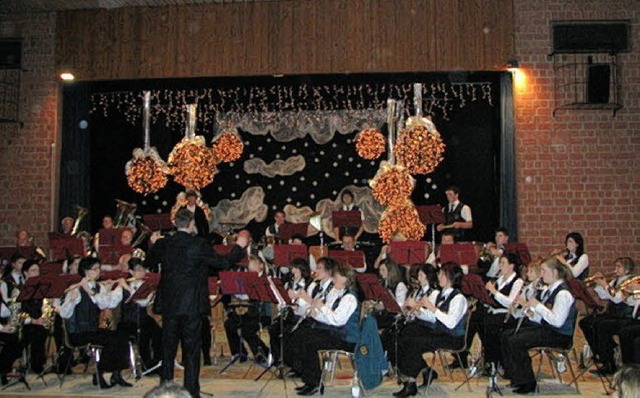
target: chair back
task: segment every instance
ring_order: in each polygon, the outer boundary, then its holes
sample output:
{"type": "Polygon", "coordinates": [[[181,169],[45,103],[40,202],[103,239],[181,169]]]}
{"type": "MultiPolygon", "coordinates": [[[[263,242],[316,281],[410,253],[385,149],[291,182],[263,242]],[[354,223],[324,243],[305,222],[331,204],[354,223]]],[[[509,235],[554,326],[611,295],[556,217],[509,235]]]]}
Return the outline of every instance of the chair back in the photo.
{"type": "Polygon", "coordinates": [[[468,300],[467,311],[465,315],[465,331],[463,344],[460,349],[453,349],[449,351],[456,352],[463,352],[468,350],[467,343],[468,336],[471,320],[471,318],[477,307],[477,300],[472,298],[468,300]]]}

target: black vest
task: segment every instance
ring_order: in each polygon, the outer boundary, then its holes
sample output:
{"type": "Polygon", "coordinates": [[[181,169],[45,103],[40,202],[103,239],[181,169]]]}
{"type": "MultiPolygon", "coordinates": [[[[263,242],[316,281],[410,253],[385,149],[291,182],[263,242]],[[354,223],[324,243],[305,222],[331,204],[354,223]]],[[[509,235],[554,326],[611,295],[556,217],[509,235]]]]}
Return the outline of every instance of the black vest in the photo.
{"type": "MultiPolygon", "coordinates": [[[[509,296],[513,287],[513,286],[518,279],[517,274],[511,281],[498,290],[500,293],[506,296],[509,296]]],[[[505,309],[507,308],[496,300],[494,300],[497,305],[492,307],[496,309],[505,309]]],[[[497,286],[497,281],[496,283],[496,288],[497,286]]]]}
{"type": "MultiPolygon", "coordinates": [[[[613,316],[619,318],[627,318],[631,319],[633,316],[633,312],[634,306],[629,305],[624,301],[618,303],[610,302],[607,308],[607,312],[613,316]]],[[[612,288],[618,288],[620,284],[632,276],[627,275],[626,277],[617,278],[612,288]]]]}
{"type": "MultiPolygon", "coordinates": [[[[569,312],[567,317],[564,323],[559,327],[552,326],[543,319],[542,318],[541,325],[563,335],[571,336],[573,335],[577,312],[574,301],[569,312]]],[[[566,283],[563,283],[555,289],[550,295],[547,299],[544,304],[553,306],[558,293],[562,291],[570,291],[566,283]]]]}
{"type": "MultiPolygon", "coordinates": [[[[457,206],[451,212],[449,209],[449,204],[446,205],[444,214],[445,216],[445,225],[449,225],[455,222],[463,222],[465,221],[462,217],[461,213],[464,206],[463,202],[459,202],[457,206]]],[[[446,230],[446,231],[454,235],[457,241],[464,237],[464,229],[458,228],[453,228],[446,230]]]]}
{"type": "MultiPolygon", "coordinates": [[[[583,281],[589,276],[589,266],[587,266],[583,271],[576,279],[583,281]]],[[[570,260],[568,259],[568,255],[564,258],[566,259],[568,264],[572,266],[576,264],[580,258],[582,256],[577,256],[574,258],[570,260]]]]}
{"type": "MultiPolygon", "coordinates": [[[[67,326],[69,334],[85,332],[95,332],[98,328],[100,309],[91,299],[88,293],[86,293],[84,289],[80,288],[81,299],[74,309],[73,315],[67,321],[67,326]]],[[[93,290],[97,293],[99,289],[97,285],[93,290]]]]}
{"type": "MultiPolygon", "coordinates": [[[[452,335],[456,337],[464,337],[466,330],[466,320],[469,314],[465,314],[454,328],[450,329],[438,320],[436,322],[435,330],[439,332],[448,334],[452,335]]],[[[463,294],[457,289],[453,289],[453,291],[447,296],[448,297],[437,306],[441,311],[447,313],[449,309],[450,304],[454,297],[463,294]]],[[[441,295],[444,293],[441,291],[438,297],[438,301],[440,301],[441,295]]]]}

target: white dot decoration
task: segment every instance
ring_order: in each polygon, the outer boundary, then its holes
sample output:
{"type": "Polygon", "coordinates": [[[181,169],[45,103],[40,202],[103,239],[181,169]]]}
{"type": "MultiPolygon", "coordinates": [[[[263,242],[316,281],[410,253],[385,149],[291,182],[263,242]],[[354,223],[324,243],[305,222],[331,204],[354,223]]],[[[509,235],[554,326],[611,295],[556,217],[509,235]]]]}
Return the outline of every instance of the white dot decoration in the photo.
{"type": "Polygon", "coordinates": [[[344,175],[347,176],[351,175],[350,174],[347,170],[344,175]]]}
{"type": "Polygon", "coordinates": [[[356,165],[357,168],[361,168],[363,166],[359,163],[357,164],[356,165]]]}
{"type": "Polygon", "coordinates": [[[338,154],[337,157],[338,159],[342,159],[343,155],[342,157],[342,154],[338,154]]]}
{"type": "Polygon", "coordinates": [[[229,167],[234,167],[234,162],[229,162],[229,167]]]}
{"type": "Polygon", "coordinates": [[[376,165],[375,164],[375,161],[371,161],[370,164],[372,166],[376,165]]]}
{"type": "Polygon", "coordinates": [[[333,190],[332,193],[332,195],[335,195],[333,196],[337,195],[337,191],[335,190],[333,190]]]}
{"type": "Polygon", "coordinates": [[[162,204],[163,206],[167,206],[168,202],[167,204],[167,201],[163,201],[162,204]]]}
{"type": "Polygon", "coordinates": [[[159,195],[154,195],[154,200],[159,200],[159,195]]]}
{"type": "Polygon", "coordinates": [[[284,145],[280,148],[284,151],[286,150],[286,146],[284,145]]]}
{"type": "Polygon", "coordinates": [[[221,192],[223,191],[223,187],[222,186],[218,186],[218,191],[221,192]]]}
{"type": "Polygon", "coordinates": [[[353,157],[349,157],[348,160],[349,162],[353,162],[354,158],[353,157]]]}
{"type": "Polygon", "coordinates": [[[336,143],[332,143],[332,147],[335,148],[337,147],[337,144],[336,143]]]}
{"type": "Polygon", "coordinates": [[[315,193],[314,195],[313,193],[309,195],[310,199],[315,199],[315,193]]]}
{"type": "Polygon", "coordinates": [[[250,180],[246,180],[246,184],[248,185],[252,183],[251,182],[250,180]]]}
{"type": "Polygon", "coordinates": [[[142,203],[142,205],[146,205],[147,204],[146,200],[144,200],[140,203],[142,203]]]}
{"type": "Polygon", "coordinates": [[[273,210],[277,210],[277,206],[275,205],[273,205],[272,208],[273,210]]]}
{"type": "Polygon", "coordinates": [[[246,146],[250,145],[249,141],[245,141],[244,144],[246,146]]]}
{"type": "Polygon", "coordinates": [[[314,161],[315,163],[319,163],[319,158],[315,158],[314,161]]]}
{"type": "Polygon", "coordinates": [[[272,140],[270,137],[266,139],[266,142],[270,143],[272,140]]]}
{"type": "Polygon", "coordinates": [[[293,202],[291,201],[293,200],[289,197],[285,199],[287,200],[286,201],[289,203],[293,202]]]}
{"type": "Polygon", "coordinates": [[[238,174],[236,174],[235,177],[235,179],[240,179],[240,175],[238,174]]]}
{"type": "Polygon", "coordinates": [[[296,202],[296,206],[299,207],[301,206],[301,202],[297,201],[299,202],[296,202]]]}
{"type": "Polygon", "coordinates": [[[235,193],[231,193],[231,196],[230,194],[231,198],[235,198],[236,196],[236,194],[235,193]]]}
{"type": "Polygon", "coordinates": [[[337,162],[333,162],[332,166],[333,164],[333,167],[338,167],[338,163],[337,162]]]}
{"type": "Polygon", "coordinates": [[[294,154],[297,154],[297,149],[292,149],[292,151],[290,151],[294,154]]]}
{"type": "Polygon", "coordinates": [[[271,190],[272,189],[272,185],[270,183],[267,187],[267,189],[271,190]]]}
{"type": "Polygon", "coordinates": [[[257,151],[262,151],[263,149],[262,145],[261,147],[260,145],[257,149],[259,150],[257,151]]]}
{"type": "Polygon", "coordinates": [[[300,179],[300,181],[305,181],[305,177],[303,176],[301,176],[300,179]]]}
{"type": "Polygon", "coordinates": [[[437,189],[437,185],[436,184],[432,184],[431,186],[433,190],[436,190],[437,189]]]}
{"type": "Polygon", "coordinates": [[[318,182],[317,184],[317,181],[313,181],[312,184],[313,186],[317,186],[318,182]]]}
{"type": "Polygon", "coordinates": [[[157,208],[156,213],[161,214],[162,213],[162,209],[158,209],[157,208]]]}
{"type": "Polygon", "coordinates": [[[285,184],[284,180],[280,180],[279,184],[282,186],[286,185],[285,184]]]}
{"type": "Polygon", "coordinates": [[[348,144],[351,144],[352,142],[352,138],[351,140],[350,138],[346,140],[347,145],[348,144]]]}
{"type": "Polygon", "coordinates": [[[358,179],[354,179],[353,182],[355,184],[359,183],[358,182],[358,179]]]}
{"type": "Polygon", "coordinates": [[[276,159],[280,159],[281,155],[280,157],[280,154],[276,154],[275,157],[276,159]]]}
{"type": "Polygon", "coordinates": [[[424,195],[425,199],[427,199],[431,196],[430,195],[429,193],[425,193],[424,195]]]}
{"type": "Polygon", "coordinates": [[[326,153],[324,151],[320,151],[319,153],[320,155],[324,155],[326,153]]]}
{"type": "Polygon", "coordinates": [[[254,154],[249,154],[249,158],[252,159],[254,158],[254,154]]]}
{"type": "Polygon", "coordinates": [[[431,183],[432,181],[432,179],[431,178],[427,178],[426,181],[427,183],[431,183]]]}
{"type": "Polygon", "coordinates": [[[297,192],[297,186],[296,188],[295,186],[291,188],[292,192],[297,192]]]}
{"type": "Polygon", "coordinates": [[[304,145],[304,147],[308,147],[310,145],[306,142],[302,145],[304,145]]]}
{"type": "Polygon", "coordinates": [[[325,178],[328,178],[330,175],[328,172],[324,174],[325,178]]]}

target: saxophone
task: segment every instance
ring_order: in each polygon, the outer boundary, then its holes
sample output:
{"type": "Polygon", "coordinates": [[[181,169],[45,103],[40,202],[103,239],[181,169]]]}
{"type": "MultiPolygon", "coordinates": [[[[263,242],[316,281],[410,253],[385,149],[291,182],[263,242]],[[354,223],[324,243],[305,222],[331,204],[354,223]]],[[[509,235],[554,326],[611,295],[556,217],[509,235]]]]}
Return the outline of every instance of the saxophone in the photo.
{"type": "Polygon", "coordinates": [[[54,331],[55,317],[55,309],[52,302],[52,299],[45,298],[43,301],[43,307],[42,316],[46,321],[44,326],[50,336],[54,331]]]}
{"type": "Polygon", "coordinates": [[[21,303],[17,301],[17,295],[11,299],[8,307],[11,313],[8,323],[8,325],[18,332],[19,341],[22,339],[22,327],[25,321],[29,315],[25,312],[21,312],[21,303]]]}

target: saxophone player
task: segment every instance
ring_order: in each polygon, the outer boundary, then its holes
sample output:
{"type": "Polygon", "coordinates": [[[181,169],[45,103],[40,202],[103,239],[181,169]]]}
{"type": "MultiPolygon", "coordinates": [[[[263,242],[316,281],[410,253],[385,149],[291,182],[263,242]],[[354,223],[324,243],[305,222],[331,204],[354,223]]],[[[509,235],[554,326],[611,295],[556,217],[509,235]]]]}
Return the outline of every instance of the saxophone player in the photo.
{"type": "Polygon", "coordinates": [[[108,330],[98,328],[100,311],[109,308],[115,308],[122,299],[122,288],[111,289],[115,281],[97,282],[100,272],[100,260],[88,257],[81,260],[79,269],[79,273],[83,278],[81,282],[68,289],[60,309],[60,315],[66,323],[67,330],[71,343],[75,345],[83,345],[89,343],[97,344],[104,347],[102,351],[98,369],[99,376],[97,380],[94,379],[95,385],[99,383],[101,388],[109,388],[116,384],[128,387],[132,386],[121,377],[121,370],[129,367],[128,354],[128,344],[126,335],[108,330]],[[103,376],[103,372],[112,372],[111,384],[107,384],[103,376]]]}
{"type": "MultiPolygon", "coordinates": [[[[32,299],[21,303],[21,312],[27,314],[22,330],[22,337],[21,348],[25,348],[30,347],[30,352],[31,356],[30,361],[31,369],[34,373],[39,374],[43,371],[46,360],[45,345],[49,333],[45,327],[48,322],[48,318],[44,316],[44,304],[42,299],[32,299]]],[[[40,277],[40,269],[38,263],[33,260],[29,260],[22,265],[26,281],[32,278],[40,277]]]]}

